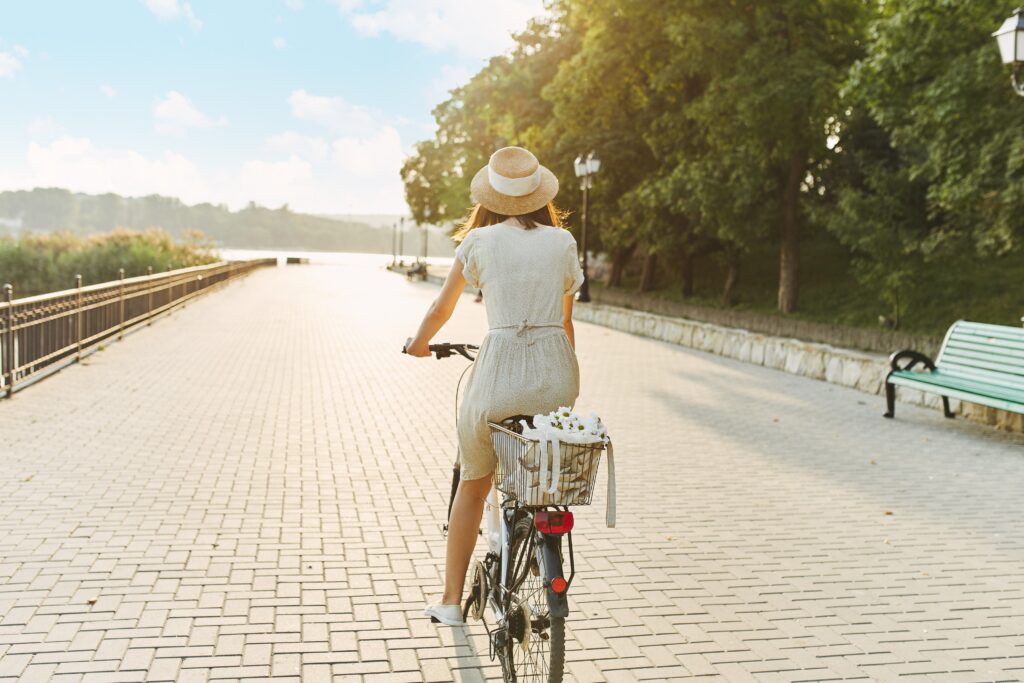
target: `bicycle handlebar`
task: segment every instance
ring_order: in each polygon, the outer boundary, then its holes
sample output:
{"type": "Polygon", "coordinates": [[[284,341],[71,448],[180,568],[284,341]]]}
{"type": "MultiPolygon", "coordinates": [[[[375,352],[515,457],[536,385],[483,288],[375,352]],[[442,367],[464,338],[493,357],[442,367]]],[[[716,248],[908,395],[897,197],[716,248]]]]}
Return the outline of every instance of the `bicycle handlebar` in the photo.
{"type": "MultiPolygon", "coordinates": [[[[428,346],[429,351],[435,355],[437,359],[447,358],[456,354],[461,355],[471,361],[475,360],[475,356],[469,354],[470,351],[477,351],[480,346],[463,343],[441,343],[439,344],[432,344],[428,346]]],[[[403,344],[402,353],[407,353],[406,346],[403,344]]]]}

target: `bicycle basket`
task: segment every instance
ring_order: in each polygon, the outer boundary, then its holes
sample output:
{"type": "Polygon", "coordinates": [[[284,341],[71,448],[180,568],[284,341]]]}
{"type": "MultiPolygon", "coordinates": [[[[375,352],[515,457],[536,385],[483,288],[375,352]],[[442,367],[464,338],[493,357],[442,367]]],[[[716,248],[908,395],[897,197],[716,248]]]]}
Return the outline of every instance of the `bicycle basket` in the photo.
{"type": "Polygon", "coordinates": [[[603,444],[574,444],[558,442],[558,449],[547,448],[545,444],[525,438],[502,425],[489,423],[492,440],[497,456],[494,484],[497,489],[525,506],[556,506],[589,505],[595,488],[603,444]]]}

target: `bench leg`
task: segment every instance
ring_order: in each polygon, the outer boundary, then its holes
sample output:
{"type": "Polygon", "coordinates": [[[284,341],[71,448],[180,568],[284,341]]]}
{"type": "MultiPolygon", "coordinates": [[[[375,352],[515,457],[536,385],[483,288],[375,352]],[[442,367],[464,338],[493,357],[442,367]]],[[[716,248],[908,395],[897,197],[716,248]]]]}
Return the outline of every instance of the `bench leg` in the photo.
{"type": "Polygon", "coordinates": [[[894,417],[895,397],[895,385],[886,382],[885,389],[887,410],[883,416],[890,419],[894,417]]]}
{"type": "Polygon", "coordinates": [[[945,396],[942,396],[944,415],[946,418],[953,419],[956,415],[950,410],[949,398],[945,396]]]}

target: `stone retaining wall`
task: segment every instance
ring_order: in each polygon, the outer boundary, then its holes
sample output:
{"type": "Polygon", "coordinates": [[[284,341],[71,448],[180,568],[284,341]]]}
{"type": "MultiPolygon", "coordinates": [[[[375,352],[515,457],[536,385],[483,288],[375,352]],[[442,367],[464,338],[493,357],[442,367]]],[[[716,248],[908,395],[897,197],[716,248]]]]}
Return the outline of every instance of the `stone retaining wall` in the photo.
{"type": "Polygon", "coordinates": [[[938,351],[942,341],[941,337],[908,333],[880,328],[864,328],[834,325],[777,314],[771,314],[735,308],[718,308],[664,299],[653,294],[617,289],[609,289],[594,282],[590,294],[595,303],[708,323],[730,328],[739,328],[771,336],[793,338],[830,345],[834,347],[886,354],[899,349],[913,349],[934,356],[938,351]]]}
{"type": "MultiPolygon", "coordinates": [[[[839,348],[826,344],[772,336],[735,328],[600,304],[578,304],[574,308],[574,319],[763,366],[860,390],[878,396],[878,413],[884,412],[884,379],[890,366],[885,355],[839,348]]],[[[969,419],[1013,431],[1024,432],[1024,416],[954,400],[950,402],[955,412],[969,419]]],[[[941,397],[901,387],[896,390],[899,402],[941,409],[941,397]]]]}

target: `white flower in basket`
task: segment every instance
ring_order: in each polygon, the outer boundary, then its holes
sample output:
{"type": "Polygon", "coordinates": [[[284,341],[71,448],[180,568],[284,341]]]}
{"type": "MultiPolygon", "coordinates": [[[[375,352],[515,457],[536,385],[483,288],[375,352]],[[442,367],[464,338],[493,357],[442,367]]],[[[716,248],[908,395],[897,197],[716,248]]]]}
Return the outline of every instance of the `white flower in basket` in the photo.
{"type": "Polygon", "coordinates": [[[521,434],[515,434],[498,425],[493,437],[499,456],[498,478],[495,483],[499,489],[517,498],[521,504],[535,506],[558,505],[589,505],[595,483],[602,450],[607,449],[609,474],[608,525],[614,527],[614,474],[610,440],[606,428],[598,416],[592,413],[586,417],[579,416],[566,406],[547,414],[534,416],[532,428],[525,420],[520,422],[521,434]]]}

